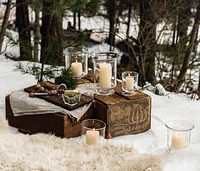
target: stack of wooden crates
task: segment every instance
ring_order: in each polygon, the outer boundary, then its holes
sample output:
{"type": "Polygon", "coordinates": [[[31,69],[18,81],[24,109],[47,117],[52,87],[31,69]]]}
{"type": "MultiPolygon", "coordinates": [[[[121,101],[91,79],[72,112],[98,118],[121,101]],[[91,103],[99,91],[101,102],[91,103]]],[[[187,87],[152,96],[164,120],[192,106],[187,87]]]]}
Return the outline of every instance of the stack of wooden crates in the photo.
{"type": "Polygon", "coordinates": [[[10,105],[9,96],[10,95],[6,96],[6,118],[8,119],[9,125],[18,128],[20,132],[31,134],[42,132],[45,133],[51,133],[57,136],[69,138],[74,137],[80,136],[81,132],[81,122],[85,119],[100,119],[106,123],[106,138],[112,138],[117,136],[138,134],[146,131],[150,129],[151,125],[151,97],[148,95],[140,91],[137,91],[137,94],[133,96],[123,96],[122,94],[121,83],[118,83],[116,87],[114,95],[107,96],[95,95],[93,103],[86,113],[82,117],[79,122],[75,123],[72,120],[66,113],[61,113],[34,115],[14,116],[10,105]]]}

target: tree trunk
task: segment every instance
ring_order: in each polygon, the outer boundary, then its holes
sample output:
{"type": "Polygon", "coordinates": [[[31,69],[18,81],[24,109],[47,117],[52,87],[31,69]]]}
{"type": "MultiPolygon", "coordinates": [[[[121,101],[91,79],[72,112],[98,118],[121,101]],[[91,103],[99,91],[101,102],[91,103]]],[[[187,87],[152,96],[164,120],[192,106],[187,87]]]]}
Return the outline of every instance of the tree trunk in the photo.
{"type": "Polygon", "coordinates": [[[200,68],[199,70],[199,76],[198,87],[197,91],[199,92],[197,92],[198,94],[200,100],[200,68]]]}
{"type": "Polygon", "coordinates": [[[197,10],[195,20],[192,31],[191,32],[189,44],[186,50],[184,60],[179,74],[177,80],[177,82],[174,87],[174,91],[178,91],[179,90],[181,86],[184,81],[185,75],[187,71],[189,64],[189,62],[191,58],[191,53],[193,49],[195,41],[196,36],[196,32],[198,31],[200,23],[200,3],[197,8],[197,10]]]}
{"type": "Polygon", "coordinates": [[[37,61],[39,60],[38,56],[39,57],[38,53],[39,53],[40,36],[40,25],[39,20],[40,20],[39,16],[39,12],[40,12],[38,8],[39,7],[35,7],[35,18],[34,33],[34,60],[37,61]]]}
{"type": "Polygon", "coordinates": [[[4,39],[4,37],[8,23],[10,13],[12,2],[12,0],[8,0],[6,8],[6,12],[5,12],[2,26],[0,34],[0,54],[2,51],[2,47],[4,39]]]}
{"type": "Polygon", "coordinates": [[[76,27],[76,12],[73,12],[73,25],[75,29],[76,27]]]}
{"type": "Polygon", "coordinates": [[[129,3],[128,14],[128,19],[127,26],[126,37],[128,40],[130,27],[131,18],[132,4],[133,3],[129,3]]]}
{"type": "Polygon", "coordinates": [[[78,15],[78,31],[82,30],[81,29],[81,14],[79,10],[78,15]]]}
{"type": "Polygon", "coordinates": [[[16,3],[16,26],[18,29],[19,37],[20,55],[20,59],[23,60],[31,60],[32,58],[32,51],[31,38],[30,29],[29,18],[28,5],[28,1],[26,0],[17,0],[16,3]]]}
{"type": "Polygon", "coordinates": [[[61,64],[64,62],[63,55],[63,37],[62,18],[58,16],[57,17],[54,11],[56,7],[53,1],[50,2],[49,0],[43,0],[42,23],[41,33],[42,33],[41,52],[41,58],[40,62],[42,63],[49,64],[61,64]]]}
{"type": "Polygon", "coordinates": [[[177,40],[179,40],[178,45],[178,54],[182,54],[181,55],[185,53],[185,50],[187,46],[188,38],[187,34],[188,28],[190,24],[191,16],[191,12],[189,7],[191,2],[190,2],[187,0],[186,0],[186,4],[183,5],[185,6],[181,8],[179,14],[178,21],[178,25],[177,36],[178,36],[177,40]]]}
{"type": "Polygon", "coordinates": [[[109,15],[109,34],[108,43],[110,46],[110,51],[112,51],[112,47],[114,46],[115,42],[115,41],[116,25],[118,16],[118,12],[119,12],[118,8],[119,4],[119,0],[111,0],[113,1],[108,1],[109,5],[108,3],[109,13],[108,11],[109,15]]]}

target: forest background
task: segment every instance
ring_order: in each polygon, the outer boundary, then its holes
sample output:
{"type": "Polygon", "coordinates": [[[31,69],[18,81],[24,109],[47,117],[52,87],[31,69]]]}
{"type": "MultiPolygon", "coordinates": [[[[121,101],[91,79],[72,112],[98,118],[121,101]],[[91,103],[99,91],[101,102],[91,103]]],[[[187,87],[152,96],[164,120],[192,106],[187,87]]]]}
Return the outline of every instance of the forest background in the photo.
{"type": "MultiPolygon", "coordinates": [[[[7,50],[2,47],[5,36],[10,39],[9,43],[20,48],[20,56],[13,59],[32,61],[42,64],[40,65],[34,65],[27,70],[19,66],[19,69],[34,74],[38,76],[38,81],[42,81],[44,76],[55,77],[56,67],[65,65],[65,50],[69,47],[74,47],[80,49],[87,46],[92,43],[100,43],[90,37],[95,34],[102,34],[106,35],[102,41],[109,44],[111,52],[116,48],[124,53],[120,58],[118,73],[124,70],[133,70],[138,72],[140,76],[138,84],[142,87],[149,83],[153,85],[159,82],[169,91],[191,93],[200,97],[200,71],[199,67],[200,59],[200,50],[199,46],[200,2],[196,0],[107,0],[15,0],[17,1],[7,0],[0,5],[5,5],[6,9],[2,16],[2,21],[0,33],[0,44],[1,54],[7,50]],[[82,23],[85,18],[90,18],[98,16],[109,23],[107,28],[103,27],[98,30],[82,28],[82,23]],[[68,27],[64,29],[63,24],[72,15],[73,21],[68,23],[68,27]],[[131,22],[135,23],[135,30],[137,30],[137,34],[131,32],[131,22]],[[9,33],[11,29],[18,33],[18,39],[9,33]],[[15,10],[15,21],[11,19],[10,14],[13,9],[15,10]],[[50,65],[50,67],[45,68],[44,65],[50,65]]],[[[8,54],[8,58],[14,58],[8,54]]]]}

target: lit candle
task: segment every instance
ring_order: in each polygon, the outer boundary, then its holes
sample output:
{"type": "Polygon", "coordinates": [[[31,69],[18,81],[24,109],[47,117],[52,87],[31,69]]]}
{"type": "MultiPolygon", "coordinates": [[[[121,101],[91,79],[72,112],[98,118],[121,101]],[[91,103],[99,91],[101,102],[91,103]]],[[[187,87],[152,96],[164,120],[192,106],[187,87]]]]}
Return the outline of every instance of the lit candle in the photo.
{"type": "Polygon", "coordinates": [[[73,71],[76,77],[81,77],[82,75],[82,63],[75,61],[77,62],[73,62],[71,65],[72,73],[73,71]]]}
{"type": "Polygon", "coordinates": [[[101,89],[102,88],[111,88],[111,84],[112,70],[111,64],[107,63],[103,63],[101,64],[100,65],[100,73],[99,80],[101,89]]]}
{"type": "Polygon", "coordinates": [[[178,133],[173,133],[172,136],[172,142],[171,146],[175,149],[179,149],[184,148],[185,144],[185,135],[181,133],[180,133],[176,132],[178,133]]]}
{"type": "Polygon", "coordinates": [[[126,77],[126,89],[131,90],[133,90],[134,79],[132,75],[131,77],[130,74],[126,77]]]}
{"type": "Polygon", "coordinates": [[[86,133],[86,144],[91,145],[93,145],[98,144],[99,138],[99,131],[95,131],[95,129],[91,130],[87,130],[86,133]]]}

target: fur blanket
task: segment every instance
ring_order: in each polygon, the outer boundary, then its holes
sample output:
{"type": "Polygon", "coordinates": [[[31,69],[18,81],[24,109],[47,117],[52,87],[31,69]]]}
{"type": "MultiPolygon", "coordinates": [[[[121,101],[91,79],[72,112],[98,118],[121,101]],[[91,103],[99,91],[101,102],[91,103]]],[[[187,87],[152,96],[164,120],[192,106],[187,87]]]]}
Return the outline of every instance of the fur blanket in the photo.
{"type": "Polygon", "coordinates": [[[60,138],[53,135],[44,134],[26,135],[20,133],[16,134],[9,132],[9,127],[6,120],[0,117],[0,170],[3,171],[93,171],[91,170],[100,171],[158,171],[162,170],[162,163],[158,156],[151,155],[147,154],[141,154],[134,149],[130,147],[122,145],[113,144],[108,140],[106,140],[105,144],[94,146],[83,146],[77,142],[72,139],[60,138]]]}

